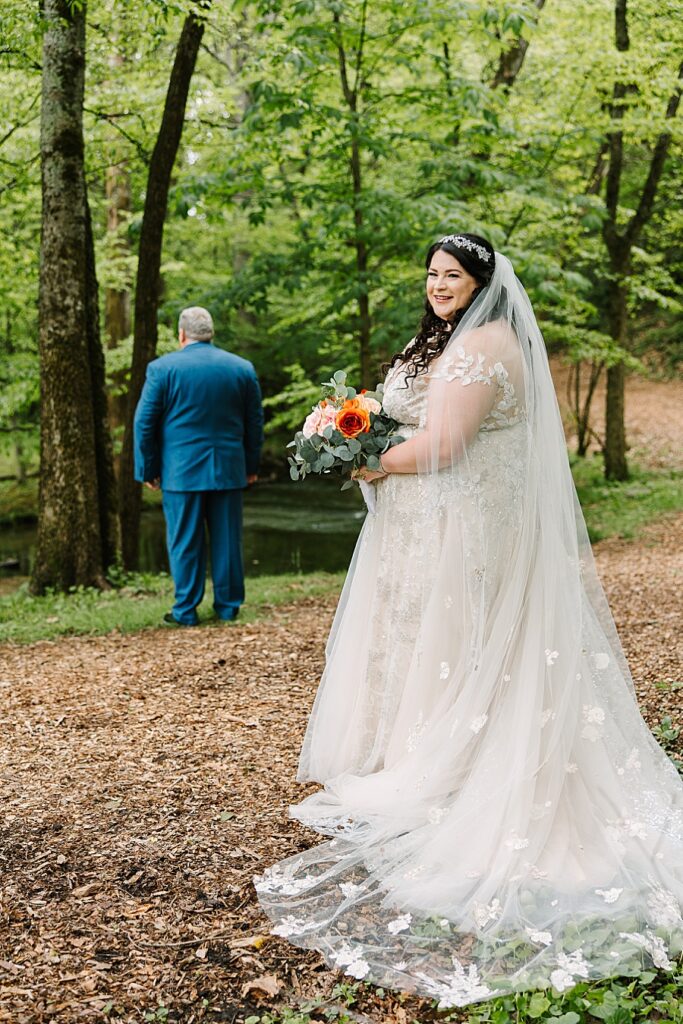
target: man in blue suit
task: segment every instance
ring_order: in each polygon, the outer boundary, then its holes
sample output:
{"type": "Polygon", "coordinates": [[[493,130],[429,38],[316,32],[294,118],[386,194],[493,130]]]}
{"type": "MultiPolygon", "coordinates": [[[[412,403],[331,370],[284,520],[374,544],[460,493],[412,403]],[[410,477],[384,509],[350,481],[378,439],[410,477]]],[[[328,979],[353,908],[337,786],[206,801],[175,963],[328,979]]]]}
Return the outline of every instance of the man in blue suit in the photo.
{"type": "Polygon", "coordinates": [[[149,363],[145,383],[135,414],[135,479],[154,489],[162,488],[170,567],[175,586],[174,610],[163,617],[166,622],[192,626],[198,622],[196,610],[204,595],[206,568],[205,523],[209,532],[215,613],[223,621],[236,618],[244,598],[242,554],[242,494],[245,487],[256,482],[263,435],[263,413],[259,383],[251,362],[214,346],[212,315],[200,306],[184,309],[179,318],[179,350],[149,363]]]}

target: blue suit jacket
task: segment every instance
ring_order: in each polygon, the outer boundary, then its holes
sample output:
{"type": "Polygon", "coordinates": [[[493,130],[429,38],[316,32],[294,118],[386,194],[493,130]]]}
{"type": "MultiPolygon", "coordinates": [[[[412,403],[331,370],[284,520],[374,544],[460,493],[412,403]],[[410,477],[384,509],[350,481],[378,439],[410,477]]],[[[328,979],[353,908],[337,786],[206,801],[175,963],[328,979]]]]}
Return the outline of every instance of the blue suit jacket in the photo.
{"type": "Polygon", "coordinates": [[[210,343],[197,342],[153,361],[147,367],[146,380],[135,414],[135,479],[142,482],[160,478],[162,489],[172,491],[197,491],[245,488],[248,476],[257,473],[263,436],[263,412],[258,378],[251,363],[210,343]]]}

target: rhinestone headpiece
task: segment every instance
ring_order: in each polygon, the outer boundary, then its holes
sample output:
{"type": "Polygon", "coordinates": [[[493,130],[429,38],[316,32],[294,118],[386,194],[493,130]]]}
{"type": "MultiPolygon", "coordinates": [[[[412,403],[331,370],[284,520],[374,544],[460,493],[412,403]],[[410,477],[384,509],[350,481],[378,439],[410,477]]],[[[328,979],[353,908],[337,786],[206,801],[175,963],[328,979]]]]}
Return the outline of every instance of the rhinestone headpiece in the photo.
{"type": "Polygon", "coordinates": [[[483,246],[461,235],[447,235],[440,239],[437,244],[450,243],[461,248],[476,252],[479,258],[485,262],[489,262],[492,254],[483,246]]]}

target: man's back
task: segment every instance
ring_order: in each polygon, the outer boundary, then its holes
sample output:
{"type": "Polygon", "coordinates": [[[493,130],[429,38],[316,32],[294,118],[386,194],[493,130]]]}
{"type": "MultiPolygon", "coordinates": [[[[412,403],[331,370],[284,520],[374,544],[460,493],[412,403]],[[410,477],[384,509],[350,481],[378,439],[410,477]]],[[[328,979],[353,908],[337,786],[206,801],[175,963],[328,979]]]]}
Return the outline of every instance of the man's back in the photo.
{"type": "Polygon", "coordinates": [[[258,382],[252,363],[207,342],[197,342],[149,363],[145,387],[136,414],[136,478],[147,480],[160,476],[162,489],[172,491],[221,490],[246,487],[248,474],[256,473],[262,437],[262,407],[258,382]]]}

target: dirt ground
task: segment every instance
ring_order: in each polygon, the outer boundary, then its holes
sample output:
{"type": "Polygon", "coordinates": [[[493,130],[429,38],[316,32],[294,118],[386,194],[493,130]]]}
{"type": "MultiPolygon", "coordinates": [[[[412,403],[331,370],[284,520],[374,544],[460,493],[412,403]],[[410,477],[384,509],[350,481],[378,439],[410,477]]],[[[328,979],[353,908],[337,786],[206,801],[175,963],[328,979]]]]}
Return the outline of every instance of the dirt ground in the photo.
{"type": "MultiPolygon", "coordinates": [[[[294,781],[297,753],[318,678],[334,602],[310,601],[273,610],[264,623],[98,638],[76,638],[0,649],[0,797],[5,816],[0,837],[0,1021],[22,1024],[107,1020],[240,1021],[268,1005],[262,986],[291,1006],[316,996],[330,1007],[339,977],[326,969],[318,956],[269,937],[250,883],[253,873],[317,840],[287,818],[287,805],[304,794],[294,781]]],[[[681,691],[663,685],[680,679],[680,624],[676,602],[683,565],[683,515],[650,529],[640,544],[607,541],[597,546],[597,560],[634,673],[643,712],[652,726],[666,713],[681,720],[681,691]]],[[[381,1002],[369,988],[354,1009],[359,1021],[385,1022],[433,1019],[426,1004],[387,995],[381,1002]]]]}
{"type": "MultiPolygon", "coordinates": [[[[683,447],[681,440],[683,429],[683,379],[654,381],[631,374],[627,380],[625,396],[625,413],[629,459],[647,469],[683,469],[683,447]]],[[[571,370],[561,360],[554,358],[551,362],[552,375],[570,443],[573,439],[569,411],[570,403],[567,393],[567,385],[571,370]]],[[[603,371],[591,405],[591,424],[599,438],[604,436],[605,375],[603,371]]],[[[598,446],[593,442],[590,450],[595,450],[598,446]]]]}

